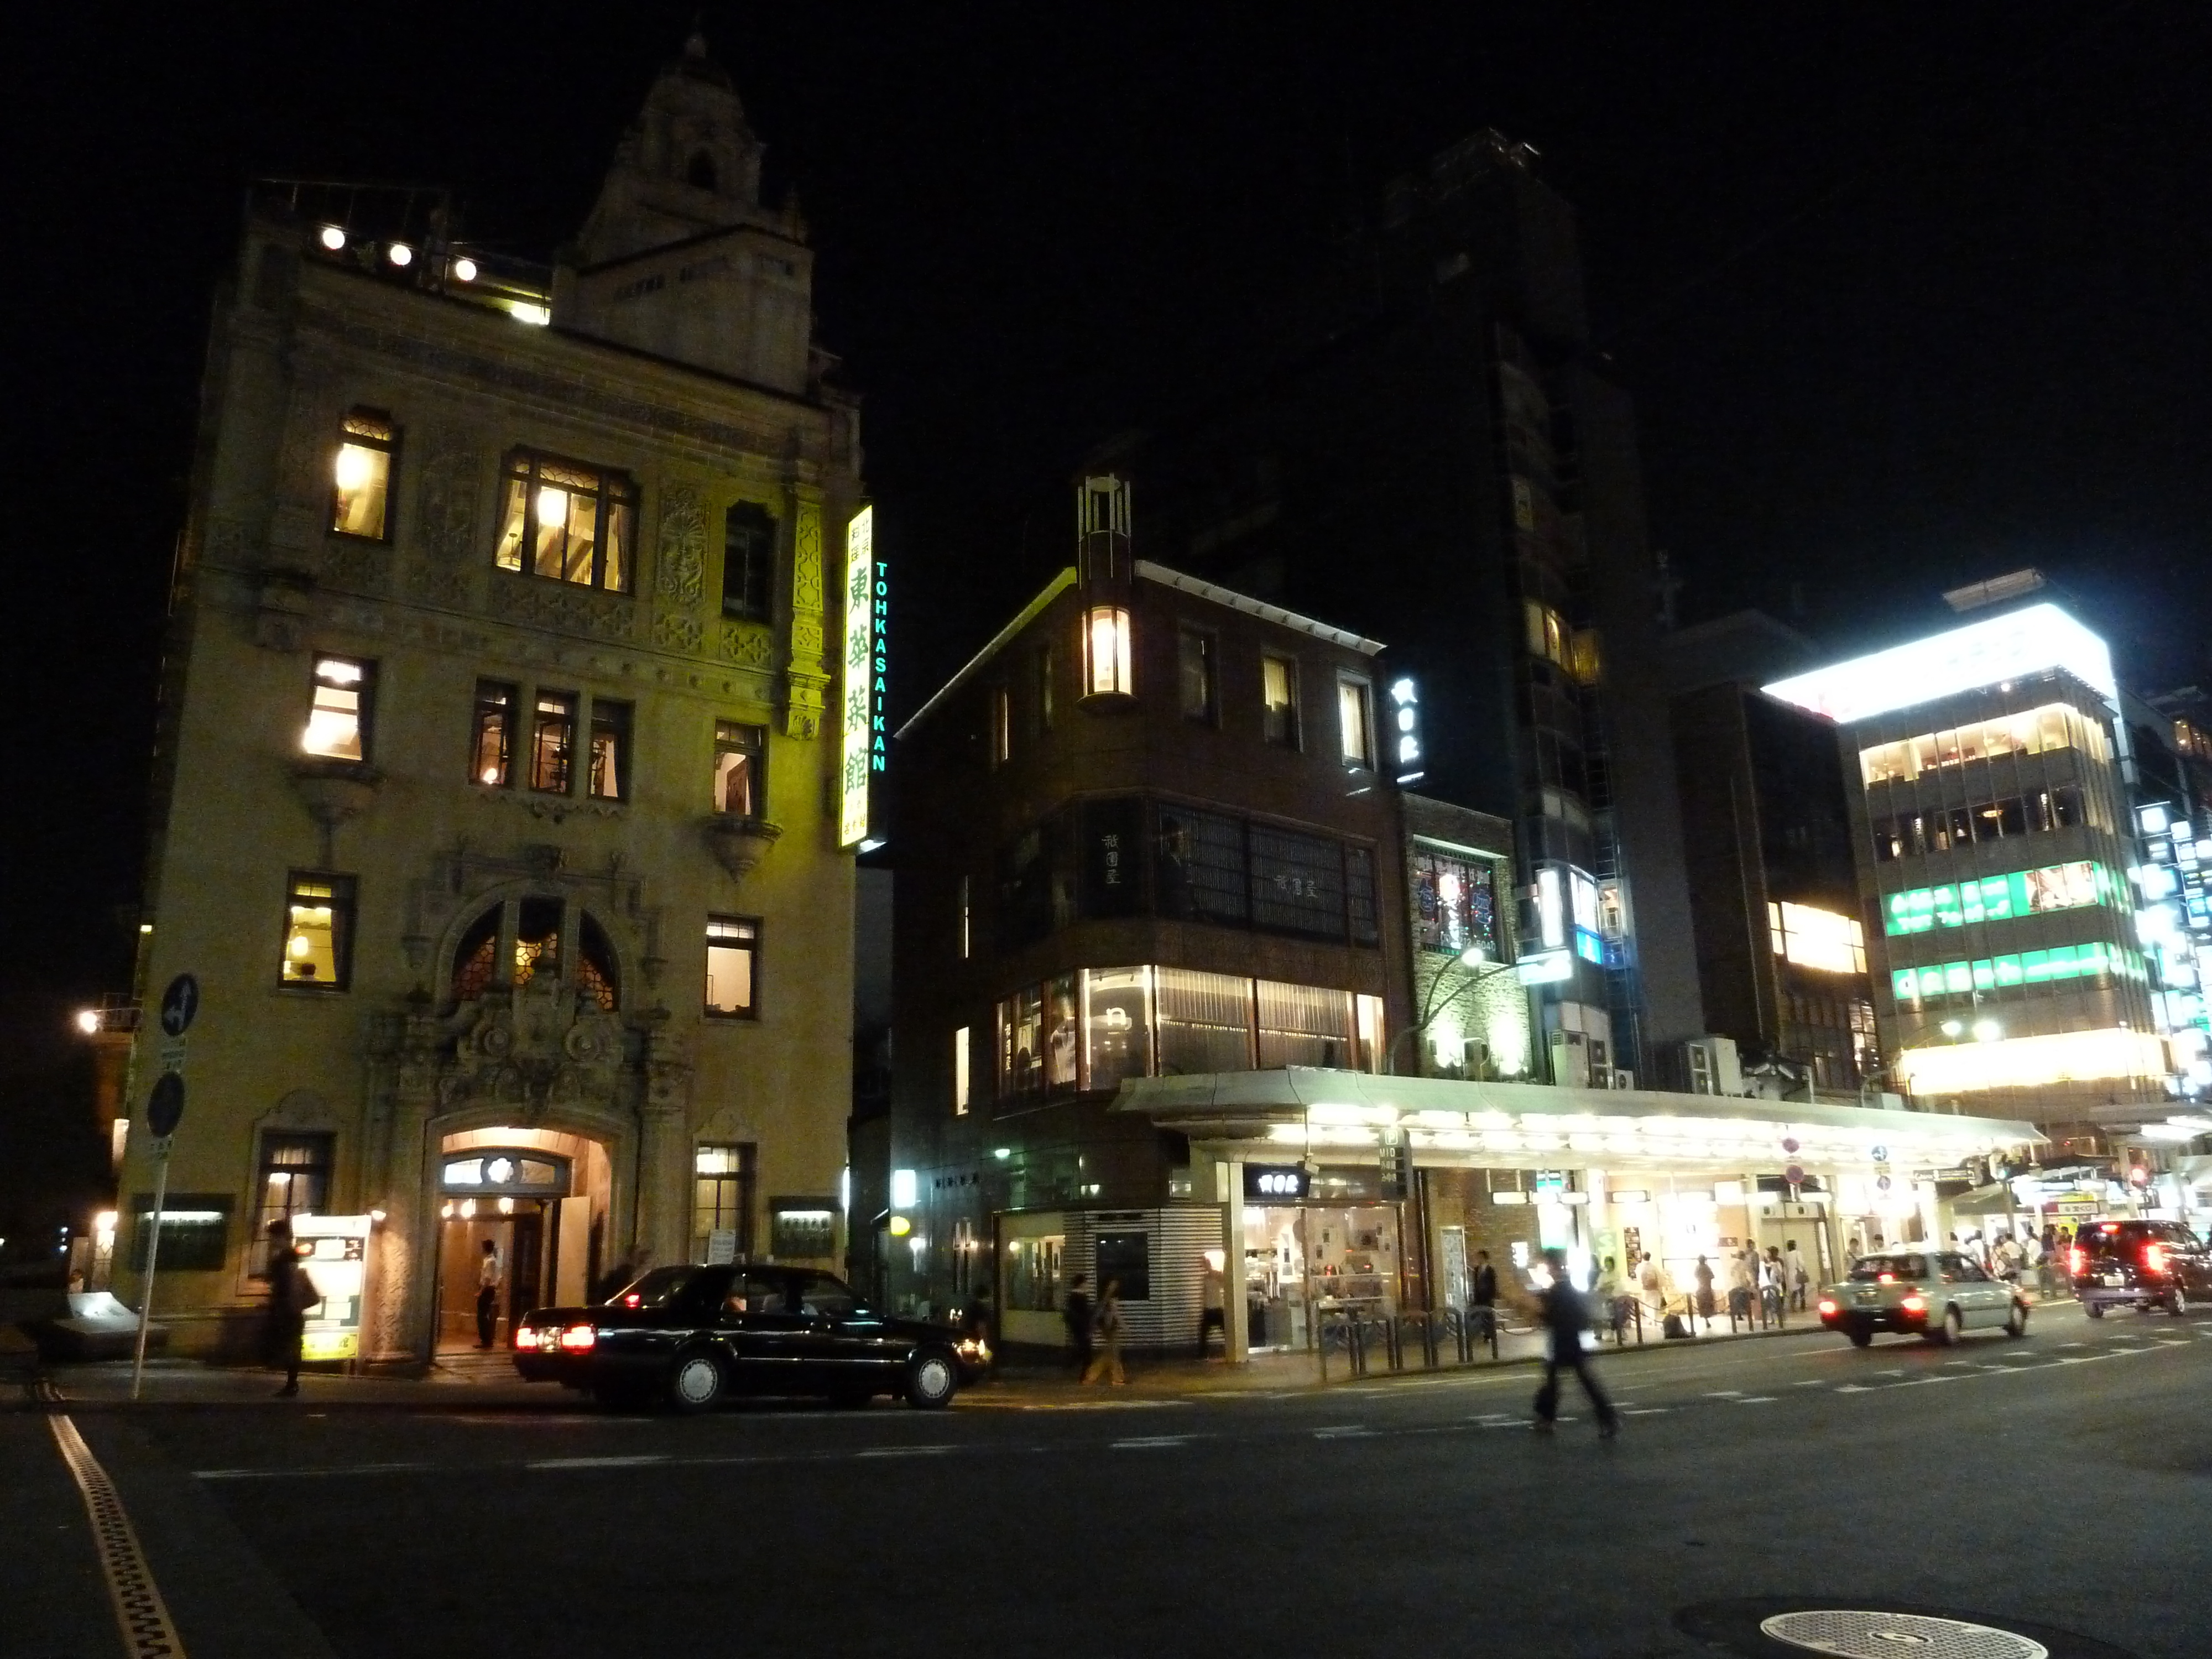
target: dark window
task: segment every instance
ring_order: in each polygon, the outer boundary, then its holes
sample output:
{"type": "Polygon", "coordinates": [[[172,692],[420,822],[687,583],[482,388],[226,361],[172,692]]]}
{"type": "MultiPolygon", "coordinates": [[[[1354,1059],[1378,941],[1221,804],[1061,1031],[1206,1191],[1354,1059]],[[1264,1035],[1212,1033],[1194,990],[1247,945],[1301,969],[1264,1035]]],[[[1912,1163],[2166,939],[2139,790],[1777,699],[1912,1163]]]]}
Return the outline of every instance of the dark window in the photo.
{"type": "Polygon", "coordinates": [[[720,916],[709,918],[707,927],[705,1011],[708,1016],[726,1018],[757,1018],[758,1014],[757,975],[760,923],[755,919],[720,916]]]}
{"type": "Polygon", "coordinates": [[[1147,1234],[1138,1231],[1101,1232],[1096,1236],[1095,1284],[1102,1295],[1109,1284],[1117,1285],[1120,1298],[1126,1302],[1150,1301],[1149,1240],[1147,1234]]]}
{"type": "Polygon", "coordinates": [[[388,539],[392,477],[398,436],[388,416],[378,411],[357,409],[345,416],[334,461],[334,489],[330,528],[331,532],[381,541],[388,539]]]}
{"type": "Polygon", "coordinates": [[[361,763],[369,758],[375,684],[375,664],[339,656],[319,655],[314,659],[309,719],[301,738],[301,750],[308,755],[361,763]]]}
{"type": "MultiPolygon", "coordinates": [[[[266,1133],[263,1135],[256,1186],[258,1208],[249,1247],[249,1273],[265,1272],[270,1224],[280,1219],[288,1221],[297,1213],[328,1213],[334,1162],[335,1137],[328,1133],[266,1133]]],[[[165,1237],[161,1264],[168,1264],[167,1243],[165,1237]]]]}
{"type": "Polygon", "coordinates": [[[536,700],[532,724],[530,787],[534,791],[561,794],[570,793],[572,759],[575,739],[578,699],[571,693],[540,693],[536,700]]]}
{"type": "Polygon", "coordinates": [[[1050,643],[1039,647],[1034,659],[1034,709],[1036,730],[1040,732],[1049,731],[1054,725],[1054,654],[1050,643]]]}
{"type": "Polygon", "coordinates": [[[713,191],[717,186],[716,167],[712,156],[704,150],[694,154],[687,163],[685,177],[687,184],[695,188],[713,191]]]}
{"type": "Polygon", "coordinates": [[[990,727],[988,739],[990,761],[994,767],[1005,763],[1011,757],[1011,700],[1007,690],[1002,686],[990,689],[988,696],[988,712],[990,727]]]}
{"type": "Polygon", "coordinates": [[[1874,854],[1877,862],[1893,861],[1902,854],[1903,848],[1898,829],[1899,819],[1885,817],[1873,821],[1872,828],[1874,854]]]}
{"type": "Polygon", "coordinates": [[[541,973],[550,979],[558,979],[562,971],[560,931],[562,910],[562,901],[550,897],[526,897],[518,902],[513,983],[519,987],[527,985],[541,973]]]}
{"type": "Polygon", "coordinates": [[[2053,817],[2056,826],[2062,829],[2079,826],[2085,821],[2081,790],[2072,786],[2065,786],[2051,792],[2053,817]]]}
{"type": "Polygon", "coordinates": [[[726,511],[723,580],[723,610],[727,616],[764,619],[769,613],[775,571],[776,522],[759,504],[738,501],[726,511]]]}
{"type": "Polygon", "coordinates": [[[695,1194],[692,1232],[694,1260],[708,1261],[719,1255],[730,1261],[747,1259],[752,1252],[752,1194],[756,1178],[757,1149],[752,1144],[701,1144],[695,1151],[695,1194]]]}
{"type": "Polygon", "coordinates": [[[591,707],[591,744],[587,791],[592,797],[618,801],[629,799],[629,771],[633,712],[631,704],[593,699],[591,707]]]}
{"type": "Polygon", "coordinates": [[[355,918],[355,881],[352,877],[318,872],[293,872],[289,878],[284,945],[281,957],[280,983],[289,986],[343,991],[349,983],[349,952],[355,918]]]}
{"type": "Polygon", "coordinates": [[[456,1000],[466,1000],[483,995],[495,984],[496,953],[501,915],[501,908],[495,906],[483,913],[464,934],[455,951],[453,965],[453,991],[456,1000]]]}
{"type": "Polygon", "coordinates": [[[766,729],[763,726],[729,721],[715,722],[715,754],[713,792],[715,811],[738,817],[753,817],[765,815],[765,777],[766,729]]]}
{"type": "MultiPolygon", "coordinates": [[[[158,1271],[220,1271],[224,1265],[228,1220],[235,1200],[230,1193],[181,1193],[170,1190],[163,1199],[158,1271]]],[[[131,1257],[133,1271],[145,1272],[155,1206],[152,1191],[133,1194],[131,1257]]]]}
{"type": "MultiPolygon", "coordinates": [[[[1346,915],[1343,849],[1334,841],[1255,823],[1251,826],[1252,924],[1256,927],[1318,939],[1341,940],[1345,937],[1346,915]]],[[[1372,915],[1371,875],[1370,872],[1369,912],[1372,915]]]]}
{"type": "Polygon", "coordinates": [[[1216,644],[1212,636],[1195,630],[1182,629],[1178,641],[1178,679],[1180,711],[1185,719],[1212,724],[1218,717],[1215,656],[1216,644]]]}
{"type": "Polygon", "coordinates": [[[492,787],[507,787],[511,781],[516,714],[520,701],[519,689],[512,684],[479,679],[476,692],[471,777],[478,783],[492,787]]]}
{"type": "Polygon", "coordinates": [[[1977,839],[1988,840],[2024,835],[2027,829],[2024,801],[2019,797],[2006,799],[1980,808],[1977,815],[1977,839]]]}
{"type": "Polygon", "coordinates": [[[1936,850],[1954,850],[1971,844],[1972,837],[1973,811],[1969,807],[1960,806],[1942,810],[1935,815],[1941,827],[1937,833],[1936,850]]]}
{"type": "Polygon", "coordinates": [[[1164,804],[1158,808],[1154,861],[1155,900],[1160,915],[1184,919],[1243,924],[1249,919],[1243,827],[1235,817],[1164,804]]]}
{"type": "Polygon", "coordinates": [[[1373,945],[1380,942],[1372,853],[1363,848],[1348,848],[1346,851],[1346,893],[1352,940],[1356,945],[1373,945]]]}
{"type": "Polygon", "coordinates": [[[1019,834],[1005,848],[1000,857],[1000,895],[995,922],[1002,948],[1013,948],[1043,938],[1073,917],[1073,881],[1067,867],[1067,828],[1064,820],[1056,817],[1019,834]]]}
{"type": "Polygon", "coordinates": [[[506,468],[502,528],[495,559],[499,568],[616,592],[628,592],[630,586],[635,501],[635,489],[623,475],[519,450],[509,457],[506,468]]]}

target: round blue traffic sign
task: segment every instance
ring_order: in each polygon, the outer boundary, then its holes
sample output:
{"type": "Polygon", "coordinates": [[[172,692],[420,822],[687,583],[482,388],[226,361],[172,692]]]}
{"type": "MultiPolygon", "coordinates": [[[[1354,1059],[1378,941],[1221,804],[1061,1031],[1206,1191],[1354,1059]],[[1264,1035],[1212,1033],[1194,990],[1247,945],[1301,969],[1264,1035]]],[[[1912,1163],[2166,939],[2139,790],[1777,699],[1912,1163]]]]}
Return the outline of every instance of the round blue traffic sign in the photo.
{"type": "Polygon", "coordinates": [[[172,1038],[181,1037],[192,1023],[197,1012],[200,993],[196,976],[185,972],[177,975],[169,982],[162,995],[159,1016],[161,1026],[165,1035],[172,1038]]]}
{"type": "Polygon", "coordinates": [[[147,1125],[155,1137],[165,1139],[173,1134],[181,1119],[185,1103],[185,1084],[181,1074],[166,1072],[155,1082],[149,1095],[146,1115],[147,1125]]]}

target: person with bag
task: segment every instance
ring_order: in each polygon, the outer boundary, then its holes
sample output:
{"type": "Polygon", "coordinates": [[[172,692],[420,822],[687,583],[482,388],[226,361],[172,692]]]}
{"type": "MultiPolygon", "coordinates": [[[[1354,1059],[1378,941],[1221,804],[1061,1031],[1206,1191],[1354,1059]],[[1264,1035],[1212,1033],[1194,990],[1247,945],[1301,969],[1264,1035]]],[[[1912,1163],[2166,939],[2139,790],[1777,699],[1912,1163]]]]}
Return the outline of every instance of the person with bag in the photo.
{"type": "Polygon", "coordinates": [[[297,1396],[306,1312],[322,1299],[308,1273],[301,1267],[289,1222],[282,1218],[271,1223],[267,1231],[270,1245],[265,1277],[270,1287],[264,1343],[265,1364],[286,1370],[286,1382],[277,1392],[277,1397],[297,1396]]]}
{"type": "Polygon", "coordinates": [[[1561,1392],[1559,1372],[1570,1369],[1577,1378],[1595,1413],[1600,1436],[1608,1439],[1619,1432],[1620,1417],[1591,1370],[1593,1355],[1583,1343],[1591,1324],[1589,1304],[1568,1278],[1565,1251],[1554,1248],[1544,1252],[1551,1281],[1537,1299],[1535,1315],[1547,1333],[1544,1380],[1534,1400],[1534,1429],[1547,1433],[1553,1430],[1561,1392]]]}
{"type": "Polygon", "coordinates": [[[1701,1254],[1697,1258],[1693,1275],[1695,1291],[1694,1310],[1697,1316],[1701,1317],[1709,1330],[1716,1314],[1715,1280],[1714,1271],[1706,1256],[1701,1254]]]}
{"type": "Polygon", "coordinates": [[[1810,1282],[1807,1262],[1796,1240],[1786,1241],[1784,1260],[1790,1293],[1790,1306],[1793,1310],[1804,1311],[1808,1309],[1810,1282]]]}
{"type": "Polygon", "coordinates": [[[1120,1352],[1122,1327],[1118,1280],[1109,1279],[1104,1284],[1097,1306],[1095,1322],[1098,1343],[1097,1351],[1079,1379],[1085,1384],[1102,1379],[1110,1386],[1127,1386],[1120,1352]]]}
{"type": "Polygon", "coordinates": [[[1080,1382],[1090,1369],[1093,1351],[1093,1313],[1091,1297],[1086,1289],[1087,1275],[1078,1273],[1073,1277],[1061,1314],[1073,1358],[1073,1368],[1080,1382]]]}

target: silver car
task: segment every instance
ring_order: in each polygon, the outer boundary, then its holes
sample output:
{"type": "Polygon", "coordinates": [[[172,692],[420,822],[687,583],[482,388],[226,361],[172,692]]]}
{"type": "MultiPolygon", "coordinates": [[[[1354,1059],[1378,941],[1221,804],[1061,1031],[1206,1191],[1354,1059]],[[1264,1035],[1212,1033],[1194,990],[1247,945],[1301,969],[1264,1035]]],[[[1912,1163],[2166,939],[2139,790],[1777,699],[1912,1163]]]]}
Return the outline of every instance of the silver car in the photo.
{"type": "Polygon", "coordinates": [[[1864,1255],[1854,1262],[1845,1280],[1825,1291],[1818,1305],[1822,1324],[1845,1334],[1855,1346],[1866,1347],[1877,1332],[1890,1331],[1949,1344],[1970,1330],[2001,1328],[2010,1338],[2027,1334],[2030,1305],[2014,1286],[1992,1277],[1972,1259],[1959,1252],[1923,1248],[1908,1248],[1864,1255]]]}

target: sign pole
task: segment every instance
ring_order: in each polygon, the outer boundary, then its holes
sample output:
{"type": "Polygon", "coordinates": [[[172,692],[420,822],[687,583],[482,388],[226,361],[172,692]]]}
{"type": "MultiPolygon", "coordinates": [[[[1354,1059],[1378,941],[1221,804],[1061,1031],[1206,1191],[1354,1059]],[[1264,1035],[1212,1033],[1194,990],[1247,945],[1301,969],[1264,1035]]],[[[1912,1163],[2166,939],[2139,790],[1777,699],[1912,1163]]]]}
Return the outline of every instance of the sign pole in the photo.
{"type": "Polygon", "coordinates": [[[138,1328],[136,1339],[131,1396],[135,1403],[140,1397],[163,1212],[169,1161],[168,1146],[165,1139],[160,1155],[145,1276],[142,1287],[138,1328]]]}

